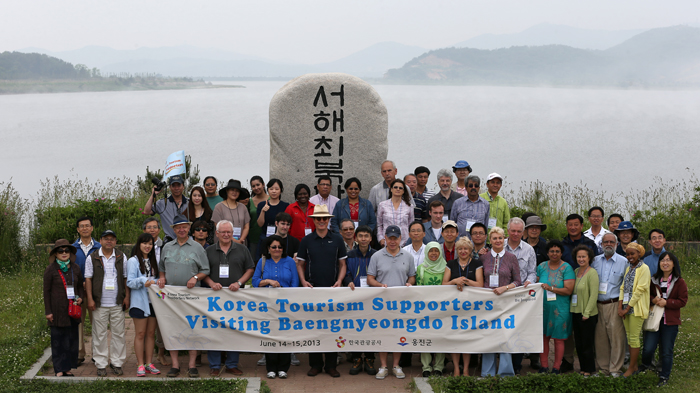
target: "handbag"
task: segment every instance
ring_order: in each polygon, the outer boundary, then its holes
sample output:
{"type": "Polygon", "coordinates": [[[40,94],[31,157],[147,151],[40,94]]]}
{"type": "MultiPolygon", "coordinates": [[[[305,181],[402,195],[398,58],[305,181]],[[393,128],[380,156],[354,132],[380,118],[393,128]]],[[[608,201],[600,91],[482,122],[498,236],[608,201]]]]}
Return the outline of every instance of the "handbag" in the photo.
{"type": "MultiPolygon", "coordinates": [[[[643,328],[644,331],[650,331],[655,332],[659,330],[660,322],[664,314],[665,307],[654,305],[650,310],[648,318],[644,321],[643,328]]],[[[657,298],[661,297],[658,287],[655,286],[657,298]]]]}
{"type": "MultiPolygon", "coordinates": [[[[74,319],[81,319],[82,314],[82,310],[81,306],[75,303],[73,299],[69,299],[68,316],[74,319]]],[[[61,277],[63,282],[64,288],[67,292],[67,285],[64,277],[60,270],[59,273],[61,277]]],[[[73,282],[74,280],[74,276],[72,276],[73,278],[73,282]]]]}

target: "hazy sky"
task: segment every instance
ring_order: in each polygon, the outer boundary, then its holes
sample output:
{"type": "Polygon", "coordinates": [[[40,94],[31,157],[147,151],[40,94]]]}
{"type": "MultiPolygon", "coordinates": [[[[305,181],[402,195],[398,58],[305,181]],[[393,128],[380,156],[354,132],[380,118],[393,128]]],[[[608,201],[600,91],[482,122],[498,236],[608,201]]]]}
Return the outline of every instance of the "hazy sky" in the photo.
{"type": "Polygon", "coordinates": [[[697,23],[700,15],[700,0],[588,0],[584,1],[542,0],[437,1],[391,0],[318,1],[314,0],[254,1],[209,0],[201,1],[167,0],[132,0],[110,1],[78,0],[61,1],[47,0],[4,1],[0,19],[0,51],[37,47],[54,51],[76,49],[89,45],[108,46],[117,49],[186,45],[223,49],[283,61],[314,63],[336,60],[378,42],[391,41],[432,49],[447,46],[484,33],[514,33],[543,22],[586,28],[612,30],[663,27],[678,24],[697,23]]]}

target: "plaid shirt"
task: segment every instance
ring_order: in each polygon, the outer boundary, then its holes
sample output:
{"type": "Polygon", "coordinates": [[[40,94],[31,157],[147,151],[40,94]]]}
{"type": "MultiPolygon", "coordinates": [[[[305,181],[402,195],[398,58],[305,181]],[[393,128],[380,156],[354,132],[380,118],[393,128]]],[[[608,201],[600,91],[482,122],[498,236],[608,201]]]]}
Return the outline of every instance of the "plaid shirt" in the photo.
{"type": "Polygon", "coordinates": [[[462,197],[453,203],[450,215],[450,219],[457,223],[460,237],[465,236],[469,236],[469,230],[466,225],[468,221],[481,223],[487,227],[490,213],[490,203],[480,196],[476,202],[472,202],[468,197],[462,197]]]}
{"type": "Polygon", "coordinates": [[[391,225],[397,225],[401,231],[401,244],[404,244],[409,237],[409,226],[414,220],[414,210],[412,206],[408,205],[402,200],[397,210],[395,209],[391,199],[379,203],[377,214],[377,237],[379,241],[385,238],[385,229],[391,225]]]}

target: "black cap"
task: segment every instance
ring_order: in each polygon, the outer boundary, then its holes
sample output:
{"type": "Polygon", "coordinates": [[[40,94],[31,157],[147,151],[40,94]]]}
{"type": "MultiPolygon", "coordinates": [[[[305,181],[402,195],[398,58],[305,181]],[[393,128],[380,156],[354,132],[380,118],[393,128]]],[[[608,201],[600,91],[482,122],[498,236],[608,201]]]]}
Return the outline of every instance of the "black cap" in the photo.
{"type": "Polygon", "coordinates": [[[115,238],[117,237],[115,233],[111,230],[107,229],[109,230],[106,230],[102,233],[100,238],[103,238],[107,236],[114,236],[115,238]]]}
{"type": "Polygon", "coordinates": [[[401,236],[401,231],[399,227],[395,225],[391,225],[386,229],[385,234],[386,238],[391,237],[396,237],[400,238],[401,236]]]}
{"type": "Polygon", "coordinates": [[[171,185],[175,183],[179,183],[183,185],[184,185],[184,179],[179,175],[174,175],[168,178],[168,184],[171,185]]]}

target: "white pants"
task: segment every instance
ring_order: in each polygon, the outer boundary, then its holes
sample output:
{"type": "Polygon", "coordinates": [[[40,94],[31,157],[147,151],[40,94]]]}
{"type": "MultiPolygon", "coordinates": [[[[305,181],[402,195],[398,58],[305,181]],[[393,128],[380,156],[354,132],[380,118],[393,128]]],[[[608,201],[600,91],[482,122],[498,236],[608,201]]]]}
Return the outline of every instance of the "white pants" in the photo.
{"type": "Polygon", "coordinates": [[[125,335],[125,314],[120,306],[112,307],[97,307],[92,314],[92,340],[93,356],[97,368],[102,369],[106,368],[110,362],[114,367],[122,367],[126,358],[125,335]],[[111,331],[111,344],[108,349],[108,325],[111,331]]]}

